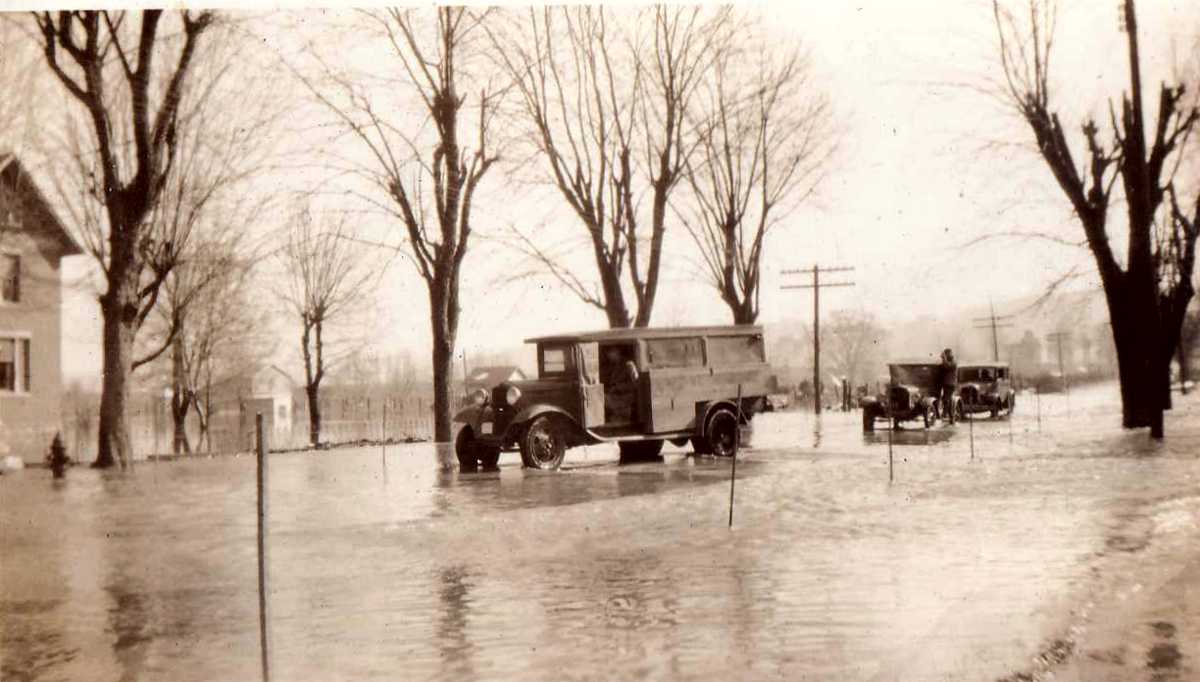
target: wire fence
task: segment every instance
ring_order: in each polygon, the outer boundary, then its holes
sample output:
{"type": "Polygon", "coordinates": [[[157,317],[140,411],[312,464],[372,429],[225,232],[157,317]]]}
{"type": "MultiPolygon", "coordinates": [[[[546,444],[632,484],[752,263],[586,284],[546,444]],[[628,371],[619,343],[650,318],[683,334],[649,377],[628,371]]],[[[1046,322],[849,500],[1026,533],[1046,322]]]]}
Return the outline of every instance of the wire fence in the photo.
{"type": "MultiPolygon", "coordinates": [[[[368,441],[423,441],[434,439],[433,399],[425,395],[368,393],[363,392],[324,398],[320,401],[320,443],[332,445],[368,441]]],[[[304,449],[311,444],[308,403],[302,396],[285,399],[245,399],[214,406],[206,434],[202,434],[195,413],[189,414],[186,423],[186,436],[192,454],[223,454],[254,451],[255,442],[255,416],[264,413],[271,450],[304,449]]],[[[168,399],[132,398],[127,407],[127,419],[136,460],[173,454],[175,430],[168,399]]],[[[98,415],[93,405],[65,409],[60,430],[71,457],[77,461],[92,461],[97,453],[98,415]]],[[[462,391],[454,391],[451,398],[451,411],[462,402],[462,391]]]]}

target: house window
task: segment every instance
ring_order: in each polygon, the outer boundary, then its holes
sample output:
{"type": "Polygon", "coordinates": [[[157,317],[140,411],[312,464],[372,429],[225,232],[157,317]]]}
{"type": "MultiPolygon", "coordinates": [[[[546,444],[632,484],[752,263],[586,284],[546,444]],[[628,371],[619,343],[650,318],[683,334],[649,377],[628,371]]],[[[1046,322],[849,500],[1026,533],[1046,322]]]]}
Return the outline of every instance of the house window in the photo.
{"type": "Polygon", "coordinates": [[[0,336],[0,392],[15,392],[28,393],[32,385],[30,345],[30,339],[24,337],[0,336]]]}
{"type": "Polygon", "coordinates": [[[20,302],[20,256],[12,254],[0,254],[0,300],[7,302],[20,302]]]}

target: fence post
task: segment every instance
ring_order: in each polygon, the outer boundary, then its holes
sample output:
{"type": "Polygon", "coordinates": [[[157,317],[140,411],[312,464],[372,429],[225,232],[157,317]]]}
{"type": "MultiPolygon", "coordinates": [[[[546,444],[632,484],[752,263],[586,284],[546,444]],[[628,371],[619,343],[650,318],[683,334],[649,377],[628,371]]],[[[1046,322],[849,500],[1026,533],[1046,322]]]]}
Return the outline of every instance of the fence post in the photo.
{"type": "Polygon", "coordinates": [[[740,436],[742,412],[741,404],[742,400],[742,385],[740,382],[737,387],[737,409],[736,414],[733,455],[731,467],[730,497],[728,527],[732,528],[734,504],[734,489],[736,477],[736,465],[740,441],[740,436]]]}
{"type": "Polygon", "coordinates": [[[258,554],[258,585],[261,664],[263,682],[268,682],[270,678],[269,670],[270,648],[267,584],[267,526],[266,521],[268,508],[267,503],[268,476],[267,457],[268,449],[263,424],[263,416],[261,412],[256,414],[257,504],[258,554]]]}

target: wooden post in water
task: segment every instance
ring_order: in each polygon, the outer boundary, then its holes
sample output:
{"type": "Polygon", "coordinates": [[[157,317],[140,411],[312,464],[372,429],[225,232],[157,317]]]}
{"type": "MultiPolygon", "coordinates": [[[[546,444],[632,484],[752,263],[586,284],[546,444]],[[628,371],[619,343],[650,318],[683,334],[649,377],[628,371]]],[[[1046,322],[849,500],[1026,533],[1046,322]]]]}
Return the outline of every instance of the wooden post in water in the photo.
{"type": "Polygon", "coordinates": [[[888,452],[889,474],[889,484],[894,481],[893,449],[893,427],[895,422],[889,419],[889,424],[887,428],[888,438],[888,452]]]}
{"type": "Polygon", "coordinates": [[[386,454],[388,436],[387,435],[387,417],[388,399],[385,397],[383,401],[382,408],[381,446],[381,462],[385,484],[387,479],[386,454]]]}
{"type": "Polygon", "coordinates": [[[970,456],[972,461],[975,456],[975,450],[973,432],[973,416],[969,415],[968,414],[967,419],[969,423],[970,456]]]}
{"type": "Polygon", "coordinates": [[[741,405],[742,395],[742,385],[740,382],[737,387],[737,400],[734,441],[733,458],[731,466],[730,501],[729,512],[728,527],[732,529],[734,504],[734,489],[736,477],[736,465],[740,442],[740,423],[742,415],[742,409],[741,405]]]}
{"type": "Polygon", "coordinates": [[[1037,413],[1037,422],[1038,432],[1041,433],[1041,424],[1040,393],[1040,386],[1035,386],[1036,403],[1037,407],[1036,409],[1037,413]]]}
{"type": "Polygon", "coordinates": [[[267,463],[268,447],[263,425],[263,416],[261,412],[256,414],[257,504],[258,577],[259,618],[262,677],[263,682],[269,682],[269,642],[267,584],[267,509],[268,470],[267,463]]]}

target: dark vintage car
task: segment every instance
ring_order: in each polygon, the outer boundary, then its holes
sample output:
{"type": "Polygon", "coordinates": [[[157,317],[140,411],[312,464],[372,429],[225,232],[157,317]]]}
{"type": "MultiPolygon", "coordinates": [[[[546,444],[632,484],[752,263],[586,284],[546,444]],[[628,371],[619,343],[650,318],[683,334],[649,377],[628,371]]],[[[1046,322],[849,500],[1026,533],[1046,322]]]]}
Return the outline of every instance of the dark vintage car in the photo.
{"type": "Polygon", "coordinates": [[[762,408],[777,384],[766,359],[761,326],[738,326],[620,329],[532,338],[526,342],[536,344],[538,375],[536,380],[508,381],[473,394],[473,404],[457,413],[455,421],[463,424],[456,439],[456,454],[463,468],[494,467],[502,450],[518,450],[526,467],[545,469],[559,468],[568,447],[603,442],[618,442],[623,459],[657,458],[666,439],[680,446],[690,441],[696,452],[727,456],[733,454],[737,432],[762,408]],[[742,390],[739,425],[738,385],[742,390]]]}
{"type": "Polygon", "coordinates": [[[960,364],[957,372],[958,392],[964,414],[988,413],[993,419],[1001,414],[1010,415],[1015,407],[1015,392],[1012,386],[1009,364],[1000,362],[973,362],[968,364],[960,364]]]}
{"type": "MultiPolygon", "coordinates": [[[[901,361],[888,364],[889,376],[876,395],[865,396],[859,402],[862,414],[864,432],[874,431],[876,419],[890,420],[894,429],[902,422],[921,418],[926,428],[931,427],[945,413],[939,398],[942,375],[940,362],[918,361],[901,361]]],[[[957,399],[950,409],[958,409],[957,399]]]]}

